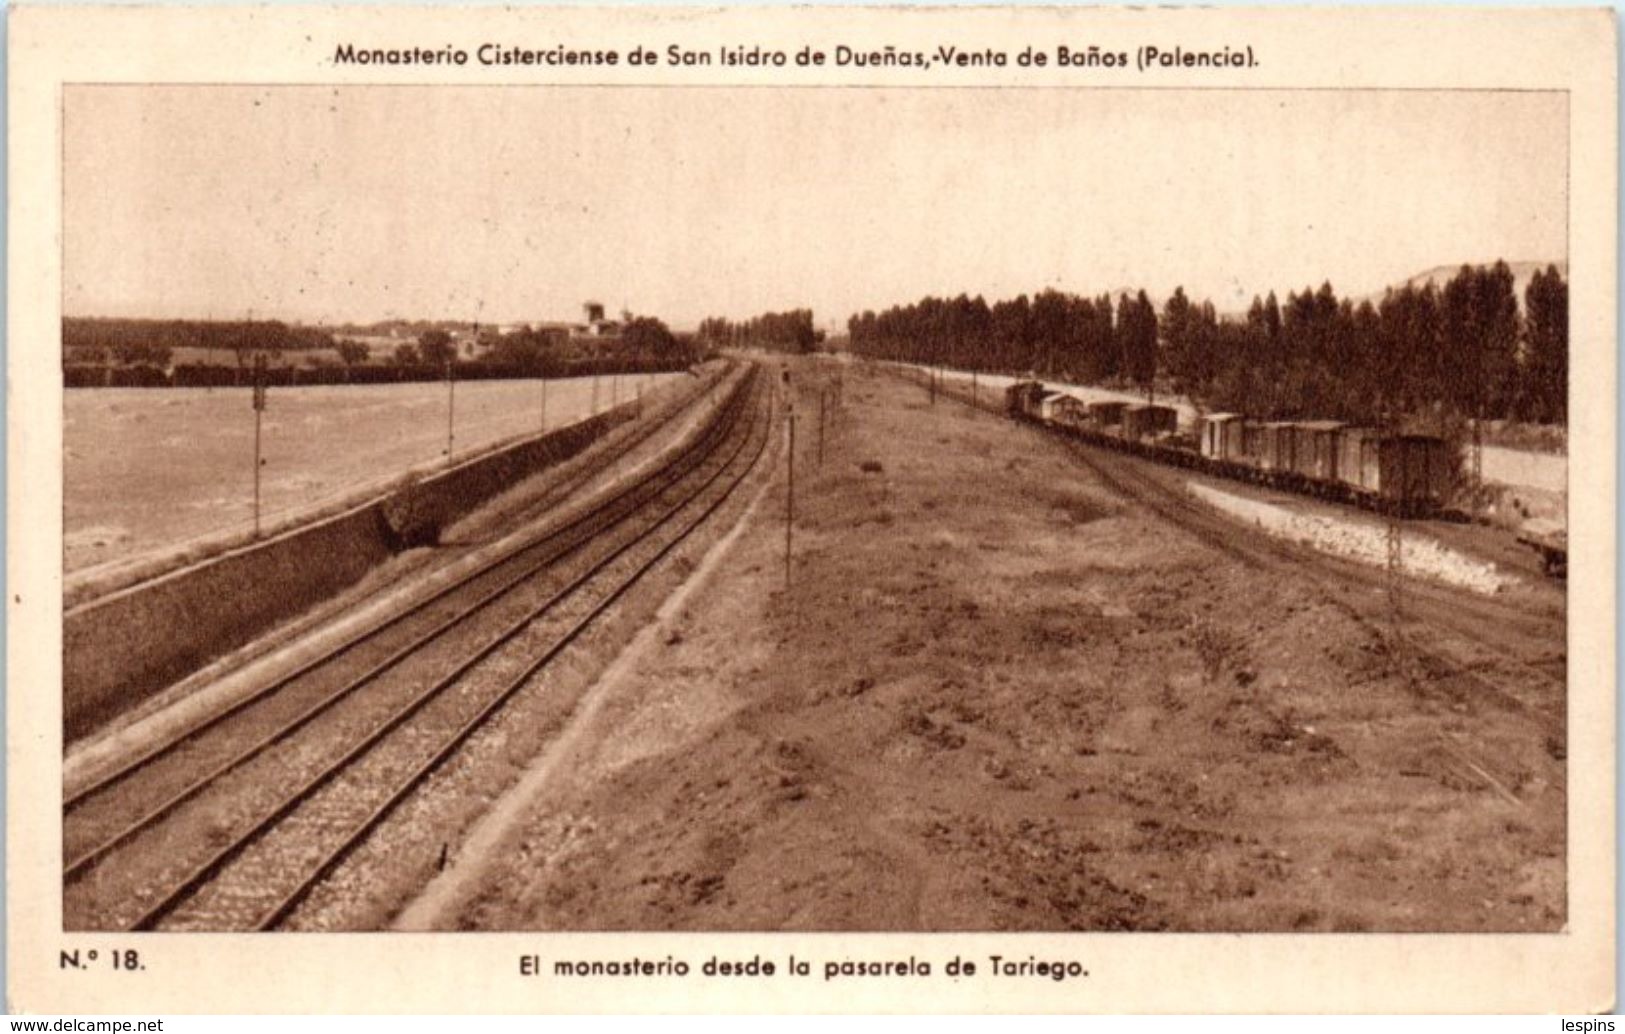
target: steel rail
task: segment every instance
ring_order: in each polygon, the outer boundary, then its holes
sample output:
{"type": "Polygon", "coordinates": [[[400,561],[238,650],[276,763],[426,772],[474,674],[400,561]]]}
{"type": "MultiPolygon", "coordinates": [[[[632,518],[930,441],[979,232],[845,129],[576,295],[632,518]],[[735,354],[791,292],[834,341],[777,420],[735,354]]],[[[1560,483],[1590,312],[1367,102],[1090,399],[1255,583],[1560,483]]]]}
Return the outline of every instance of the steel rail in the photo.
{"type": "MultiPolygon", "coordinates": [[[[1131,485],[1127,477],[1108,470],[1093,446],[1062,436],[1069,450],[1116,492],[1143,505],[1167,521],[1253,569],[1289,570],[1315,584],[1323,593],[1330,593],[1335,579],[1367,586],[1375,581],[1347,564],[1268,539],[1240,524],[1222,534],[1213,525],[1224,521],[1151,478],[1139,478],[1131,485]],[[1239,544],[1242,537],[1255,544],[1250,548],[1239,544]]],[[[1520,695],[1469,669],[1413,642],[1410,647],[1472,682],[1549,732],[1562,731],[1563,722],[1545,713],[1520,695]]],[[[1433,621],[1448,631],[1486,647],[1549,685],[1566,686],[1566,680],[1560,680],[1513,653],[1481,628],[1467,634],[1453,622],[1433,621]]],[[[1374,620],[1349,601],[1327,596],[1364,625],[1374,620]]],[[[1436,608],[1444,603],[1429,594],[1425,601],[1436,608]]],[[[1431,613],[1430,622],[1439,616],[1431,613]]]]}
{"type": "MultiPolygon", "coordinates": [[[[643,487],[663,478],[667,483],[608,524],[533,563],[406,644],[243,749],[235,751],[228,758],[79,855],[64,867],[64,882],[72,882],[83,876],[94,864],[224,776],[286,738],[449,631],[538,574],[595,541],[599,535],[634,516],[638,507],[657,498],[707,458],[738,416],[732,397],[727,408],[693,445],[657,471],[554,532],[515,549],[450,587],[455,589],[545,543],[556,543],[591,517],[599,516],[643,487]]],[[[346,651],[349,645],[343,645],[185,733],[120,770],[119,781],[215,726],[228,717],[346,651]]],[[[445,590],[421,601],[402,614],[418,613],[446,595],[445,590]]],[[[403,615],[398,615],[373,631],[389,626],[403,615]]],[[[81,801],[89,798],[89,791],[80,794],[81,801]]],[[[111,777],[102,784],[104,788],[114,781],[111,777]]]]}
{"type": "Polygon", "coordinates": [[[65,815],[88,799],[127,777],[161,755],[168,753],[213,727],[362,644],[378,636],[501,566],[510,563],[523,554],[557,541],[677,467],[689,455],[686,451],[599,502],[567,522],[486,561],[430,594],[336,644],[319,655],[195,725],[190,727],[134,756],[65,797],[63,807],[65,815]]]}
{"type": "MultiPolygon", "coordinates": [[[[578,638],[606,611],[727,502],[741,483],[753,472],[772,436],[764,433],[754,455],[727,488],[652,557],[643,563],[587,614],[580,618],[563,636],[452,734],[432,756],[421,763],[389,796],[347,834],[344,840],[254,925],[257,932],[272,929],[281,923],[305,897],[417,787],[540,671],[578,638]]],[[[743,452],[754,432],[754,427],[729,462],[743,452]]]]}
{"type": "MultiPolygon", "coordinates": [[[[1095,450],[1094,455],[1119,457],[1124,464],[1137,462],[1174,477],[1182,473],[1249,485],[1259,484],[1245,479],[1239,480],[1192,465],[1180,465],[1167,462],[1157,456],[1135,451],[1129,443],[1102,432],[1064,427],[1023,419],[1023,423],[1061,442],[1070,449],[1088,448],[1095,450]]],[[[1469,611],[1482,620],[1514,623],[1530,638],[1539,638],[1540,631],[1530,631],[1549,620],[1494,601],[1471,597],[1454,590],[1417,583],[1416,591],[1438,602],[1448,595],[1456,608],[1469,611]]],[[[1326,568],[1340,565],[1339,576],[1356,581],[1368,580],[1355,562],[1318,554],[1313,560],[1326,568]]],[[[1500,650],[1500,644],[1469,623],[1455,622],[1450,626],[1465,638],[1475,639],[1492,649],[1500,650]]],[[[1166,495],[1174,495],[1153,476],[1136,479],[1149,482],[1166,495]]],[[[1344,502],[1339,504],[1368,512],[1377,512],[1371,507],[1344,502]]],[[[1180,509],[1189,510],[1196,504],[1181,497],[1178,502],[1180,509]]],[[[1306,494],[1278,486],[1275,490],[1300,496],[1306,494]]],[[[960,399],[967,406],[972,405],[968,400],[960,399]]]]}
{"type": "MultiPolygon", "coordinates": [[[[1123,478],[1109,474],[1091,456],[1117,456],[1126,464],[1134,459],[1169,472],[1181,469],[1120,448],[1111,447],[1067,432],[1064,428],[1034,424],[1033,428],[1057,439],[1119,493],[1136,500],[1213,547],[1255,568],[1262,566],[1257,553],[1271,551],[1279,561],[1288,557],[1304,566],[1295,569],[1325,586],[1328,577],[1371,586],[1376,578],[1356,569],[1354,561],[1342,561],[1322,555],[1307,555],[1276,542],[1261,543],[1257,551],[1246,550],[1209,528],[1195,528],[1192,521],[1218,520],[1155,480],[1155,476],[1135,479],[1163,495],[1166,504],[1159,506],[1143,491],[1132,490],[1123,478]],[[1307,567],[1314,564],[1327,574],[1318,576],[1307,567]],[[1169,512],[1170,507],[1179,509],[1184,519],[1169,512]]],[[[1511,652],[1500,638],[1488,633],[1479,623],[1436,612],[1432,616],[1434,623],[1483,648],[1553,686],[1566,687],[1566,676],[1560,678],[1542,669],[1543,661],[1532,661],[1511,652]]],[[[1472,612],[1486,624],[1509,620],[1518,623],[1520,634],[1531,639],[1540,638],[1542,620],[1504,606],[1487,605],[1420,583],[1411,590],[1436,608],[1454,607],[1472,612]]],[[[1495,695],[1549,728],[1561,724],[1542,714],[1521,697],[1432,652],[1423,651],[1446,666],[1480,683],[1495,695]]],[[[941,393],[968,407],[996,414],[954,391],[945,390],[941,393]]],[[[1344,604],[1358,620],[1368,620],[1344,604]]],[[[1235,526],[1245,533],[1258,535],[1240,525],[1235,526]]],[[[1206,473],[1188,467],[1194,473],[1206,473]]]]}
{"type": "MultiPolygon", "coordinates": [[[[475,654],[407,702],[358,743],[291,792],[249,828],[206,859],[127,926],[128,930],[150,930],[250,845],[355,762],[484,659],[532,625],[539,618],[568,599],[622,555],[645,540],[672,519],[722,475],[748,442],[748,435],[739,447],[702,485],[658,521],[602,559],[548,599],[513,622],[475,654]]],[[[550,661],[560,647],[545,654],[550,661]]],[[[531,674],[540,666],[532,665],[528,670],[531,674]]],[[[571,641],[580,633],[573,631],[571,641]]],[[[616,599],[624,587],[614,594],[616,599]]]]}

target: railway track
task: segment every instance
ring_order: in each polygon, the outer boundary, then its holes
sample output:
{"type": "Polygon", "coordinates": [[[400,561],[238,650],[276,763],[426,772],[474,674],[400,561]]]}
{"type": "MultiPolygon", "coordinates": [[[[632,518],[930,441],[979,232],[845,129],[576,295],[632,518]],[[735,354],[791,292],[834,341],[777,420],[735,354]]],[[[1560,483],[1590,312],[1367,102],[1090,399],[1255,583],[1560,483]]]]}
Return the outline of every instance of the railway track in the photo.
{"type": "MultiPolygon", "coordinates": [[[[1412,578],[1404,579],[1404,603],[1396,616],[1392,609],[1387,572],[1279,539],[1218,514],[1191,497],[1181,481],[1192,474],[1087,442],[1054,428],[1033,428],[1056,438],[1109,489],[1244,566],[1283,578],[1309,582],[1321,597],[1344,612],[1378,639],[1390,640],[1399,672],[1414,688],[1426,682],[1445,683],[1452,704],[1486,701],[1520,718],[1545,741],[1544,778],[1561,795],[1566,796],[1567,679],[1565,606],[1559,605],[1547,613],[1533,613],[1515,603],[1486,598],[1412,578]],[[1452,656],[1451,638],[1493,661],[1452,656]]],[[[1517,808],[1529,806],[1518,790],[1522,780],[1517,770],[1509,774],[1494,747],[1444,727],[1429,738],[1430,767],[1443,777],[1479,787],[1517,808]]],[[[943,391],[949,398],[983,412],[988,411],[954,391],[943,391]]]]}
{"type": "MultiPolygon", "coordinates": [[[[653,420],[640,420],[625,440],[617,445],[615,456],[605,455],[596,462],[584,463],[520,508],[504,515],[508,522],[524,524],[539,517],[569,498],[583,486],[606,471],[621,458],[631,454],[661,431],[669,427],[693,407],[702,406],[713,391],[718,390],[718,385],[712,385],[686,404],[672,406],[653,420]]],[[[719,384],[727,379],[725,374],[719,384]]]]}
{"type": "MultiPolygon", "coordinates": [[[[1507,608],[1461,599],[1462,593],[1414,583],[1405,588],[1408,597],[1395,656],[1403,676],[1415,686],[1423,675],[1452,680],[1454,703],[1469,699],[1491,702],[1526,721],[1544,737],[1547,755],[1546,776],[1552,786],[1566,794],[1566,680],[1538,662],[1530,663],[1524,651],[1530,648],[1527,614],[1511,623],[1517,630],[1508,641],[1506,627],[1494,623],[1507,608]],[[1491,666],[1464,663],[1422,640],[1436,639],[1439,628],[1493,654],[1515,674],[1509,680],[1491,666]]],[[[1326,599],[1380,639],[1392,633],[1383,572],[1282,541],[1218,515],[1144,468],[1144,461],[1068,439],[1065,446],[1108,487],[1245,566],[1283,578],[1306,579],[1326,599]]],[[[1526,803],[1510,789],[1511,780],[1468,739],[1439,732],[1430,745],[1436,767],[1479,786],[1522,808],[1526,803]]],[[[1560,626],[1546,634],[1564,642],[1560,626]]],[[[1538,645],[1547,649],[1552,640],[1546,637],[1538,645]]]]}
{"type": "MultiPolygon", "coordinates": [[[[1125,453],[1095,447],[1057,427],[1041,429],[1066,441],[1078,454],[1097,457],[1127,476],[1111,477],[1096,463],[1091,465],[1123,494],[1159,511],[1165,518],[1188,524],[1187,530],[1235,557],[1247,552],[1247,543],[1232,543],[1238,528],[1246,529],[1253,545],[1299,564],[1310,563],[1341,580],[1376,589],[1384,588],[1384,575],[1359,562],[1300,547],[1252,530],[1215,514],[1179,488],[1170,488],[1165,479],[1200,476],[1191,471],[1165,466],[1125,453]],[[1142,482],[1145,492],[1134,488],[1142,482]]],[[[1562,683],[1566,676],[1562,655],[1530,661],[1514,655],[1507,638],[1510,632],[1522,654],[1548,652],[1553,639],[1562,642],[1563,613],[1533,614],[1519,606],[1416,579],[1407,590],[1408,595],[1429,605],[1431,619],[1462,637],[1504,657],[1534,668],[1552,681],[1562,683]]],[[[980,412],[998,414],[950,389],[938,393],[980,412]]],[[[1257,547],[1248,554],[1257,557],[1257,547]]]]}
{"type": "MultiPolygon", "coordinates": [[[[1530,719],[1561,745],[1566,727],[1566,670],[1561,619],[1543,618],[1508,605],[1414,579],[1406,579],[1404,611],[1398,616],[1407,651],[1435,673],[1447,672],[1470,683],[1478,694],[1530,719]],[[1483,664],[1458,659],[1421,643],[1422,634],[1441,630],[1493,657],[1516,678],[1499,678],[1483,664]]],[[[1325,596],[1379,635],[1393,616],[1388,611],[1386,572],[1280,540],[1211,511],[1134,458],[1065,438],[1066,446],[1112,490],[1139,504],[1222,553],[1250,567],[1313,582],[1325,596]]]]}
{"type": "MultiPolygon", "coordinates": [[[[1561,746],[1566,731],[1566,644],[1563,614],[1539,615],[1512,604],[1416,579],[1406,579],[1406,611],[1401,615],[1407,646],[1415,660],[1468,680],[1479,693],[1530,719],[1561,746]],[[1465,661],[1419,645],[1416,634],[1428,628],[1445,631],[1514,672],[1523,686],[1512,687],[1472,660],[1465,661]],[[1532,684],[1543,699],[1531,700],[1523,687],[1532,684]]],[[[1168,480],[1191,476],[1189,472],[1159,465],[1123,452],[1097,447],[1055,428],[1033,428],[1059,439],[1109,487],[1220,552],[1250,567],[1311,580],[1339,606],[1374,632],[1387,620],[1387,573],[1370,566],[1283,541],[1216,513],[1168,480]]],[[[990,412],[952,389],[938,393],[981,412],[990,412]]]]}
{"type": "MultiPolygon", "coordinates": [[[[636,422],[627,436],[615,445],[613,454],[608,453],[574,464],[562,478],[547,487],[535,497],[514,508],[501,512],[499,518],[504,525],[522,527],[544,518],[585,486],[608,471],[685,415],[705,407],[726,382],[728,375],[722,374],[718,381],[684,404],[670,406],[654,418],[636,422]]],[[[361,607],[391,592],[398,584],[400,578],[394,578],[348,600],[345,607],[361,607]]],[[[445,561],[452,561],[478,544],[464,543],[452,545],[442,544],[437,551],[445,561]]],[[[264,655],[265,650],[240,658],[232,671],[264,655]]],[[[567,468],[572,465],[574,457],[564,457],[562,462],[567,468]]],[[[212,677],[222,677],[230,672],[217,672],[212,677]]],[[[369,635],[375,630],[369,630],[361,635],[369,635]]]]}
{"type": "Polygon", "coordinates": [[[470,573],[421,602],[303,664],[282,679],[75,791],[64,800],[64,918],[67,928],[163,929],[265,929],[279,925],[319,882],[432,773],[452,759],[470,736],[527,686],[725,501],[758,461],[767,442],[759,377],[751,376],[688,449],[580,515],[470,573]]]}

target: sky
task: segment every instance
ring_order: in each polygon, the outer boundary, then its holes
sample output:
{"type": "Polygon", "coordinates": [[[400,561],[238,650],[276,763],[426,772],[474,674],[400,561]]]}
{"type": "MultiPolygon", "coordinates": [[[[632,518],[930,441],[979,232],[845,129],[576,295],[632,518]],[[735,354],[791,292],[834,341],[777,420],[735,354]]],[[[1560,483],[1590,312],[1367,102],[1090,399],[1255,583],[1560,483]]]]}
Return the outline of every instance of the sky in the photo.
{"type": "Polygon", "coordinates": [[[72,316],[275,318],[306,323],[418,318],[510,323],[576,319],[588,298],[687,328],[706,318],[810,307],[821,326],[931,294],[1004,298],[1049,288],[1091,295],[1141,286],[1159,298],[1177,286],[1225,311],[1243,310],[1254,294],[1331,282],[1340,293],[1361,296],[1440,264],[1566,259],[1567,104],[1563,94],[1530,92],[1018,89],[143,86],[69,86],[64,107],[64,314],[72,316]]]}

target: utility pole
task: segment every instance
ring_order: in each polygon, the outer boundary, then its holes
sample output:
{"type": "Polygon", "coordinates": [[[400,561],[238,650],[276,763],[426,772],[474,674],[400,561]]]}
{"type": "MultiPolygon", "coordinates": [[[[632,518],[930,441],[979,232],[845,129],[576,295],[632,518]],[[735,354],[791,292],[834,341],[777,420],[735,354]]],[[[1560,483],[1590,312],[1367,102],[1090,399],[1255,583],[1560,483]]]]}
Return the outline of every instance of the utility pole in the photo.
{"type": "Polygon", "coordinates": [[[817,458],[818,470],[822,469],[824,453],[824,440],[826,417],[826,406],[827,388],[821,386],[819,396],[819,413],[817,458]]]}
{"type": "Polygon", "coordinates": [[[790,587],[793,550],[794,499],[795,417],[793,403],[787,392],[786,399],[786,409],[788,421],[788,465],[785,555],[785,584],[787,591],[790,587]]]}
{"type": "Polygon", "coordinates": [[[254,495],[253,499],[254,511],[254,539],[259,539],[261,532],[261,470],[262,464],[261,439],[262,416],[266,406],[267,387],[266,383],[267,365],[264,353],[258,353],[255,358],[252,402],[255,423],[254,444],[254,495]]]}
{"type": "MultiPolygon", "coordinates": [[[[244,333],[243,343],[250,349],[257,349],[257,343],[254,326],[253,308],[249,307],[247,314],[247,321],[244,333]]],[[[234,385],[240,385],[243,372],[242,352],[240,350],[237,355],[237,363],[234,373],[234,385]]]]}
{"type": "Polygon", "coordinates": [[[1482,463],[1483,457],[1482,414],[1483,405],[1480,399],[1473,421],[1472,469],[1473,507],[1475,515],[1484,503],[1482,463]]]}
{"type": "MultiPolygon", "coordinates": [[[[1394,667],[1402,679],[1409,683],[1411,678],[1408,650],[1403,631],[1405,597],[1403,528],[1397,504],[1393,506],[1383,504],[1379,494],[1379,503],[1385,512],[1385,583],[1389,632],[1389,647],[1394,667]]],[[[1385,405],[1377,444],[1379,476],[1383,476],[1382,451],[1394,434],[1397,423],[1392,406],[1385,405]]]]}
{"type": "Polygon", "coordinates": [[[785,533],[785,589],[789,590],[791,583],[793,540],[794,497],[795,419],[793,400],[790,390],[790,375],[787,367],[782,372],[782,380],[788,431],[787,494],[785,533]]]}
{"type": "Polygon", "coordinates": [[[446,378],[448,389],[448,412],[446,453],[448,464],[450,463],[454,448],[455,379],[454,372],[455,354],[446,360],[446,378]]]}
{"type": "Polygon", "coordinates": [[[1477,373],[1473,398],[1474,412],[1472,422],[1472,506],[1475,517],[1484,505],[1482,471],[1483,448],[1482,425],[1487,391],[1484,353],[1481,348],[1477,354],[1477,373]]]}

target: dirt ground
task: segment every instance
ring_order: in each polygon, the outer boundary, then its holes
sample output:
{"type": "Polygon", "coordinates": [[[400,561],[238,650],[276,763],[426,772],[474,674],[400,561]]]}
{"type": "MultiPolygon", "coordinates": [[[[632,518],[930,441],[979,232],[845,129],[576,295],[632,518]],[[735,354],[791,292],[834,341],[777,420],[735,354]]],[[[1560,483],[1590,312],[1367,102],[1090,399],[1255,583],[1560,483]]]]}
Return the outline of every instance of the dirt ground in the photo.
{"type": "Polygon", "coordinates": [[[782,475],[712,571],[601,682],[602,705],[581,718],[523,803],[508,802],[490,850],[439,886],[431,925],[453,928],[691,930],[1559,930],[1566,920],[1563,750],[1518,707],[1435,690],[1452,672],[1417,673],[1395,662],[1383,633],[1315,580],[1257,571],[1112,493],[1060,445],[1027,427],[943,399],[931,406],[921,388],[848,366],[818,462],[818,398],[835,366],[799,368],[793,587],[785,591],[782,475]]]}

